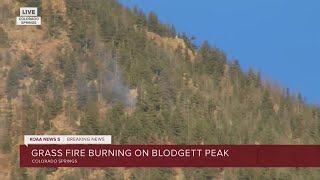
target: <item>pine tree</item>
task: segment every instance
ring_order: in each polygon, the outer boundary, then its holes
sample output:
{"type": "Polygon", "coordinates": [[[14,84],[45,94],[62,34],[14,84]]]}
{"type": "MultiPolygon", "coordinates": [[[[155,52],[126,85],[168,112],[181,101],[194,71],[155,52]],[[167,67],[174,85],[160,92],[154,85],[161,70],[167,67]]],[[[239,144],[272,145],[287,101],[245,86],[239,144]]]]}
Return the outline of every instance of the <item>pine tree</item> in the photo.
{"type": "Polygon", "coordinates": [[[149,31],[154,32],[160,34],[161,34],[160,31],[159,27],[158,26],[159,23],[157,15],[153,12],[150,12],[148,15],[148,26],[147,26],[149,31]]]}
{"type": "Polygon", "coordinates": [[[29,134],[31,135],[36,133],[38,123],[34,111],[35,113],[35,110],[32,102],[32,98],[31,96],[27,94],[23,94],[22,101],[22,105],[24,114],[24,118],[23,125],[24,134],[29,134]]]}
{"type": "Polygon", "coordinates": [[[65,75],[64,78],[64,85],[67,87],[71,87],[74,81],[76,74],[76,63],[73,57],[69,58],[67,58],[65,64],[65,66],[63,70],[65,75]]]}
{"type": "Polygon", "coordinates": [[[0,48],[5,48],[9,46],[8,38],[8,34],[6,33],[2,27],[0,27],[0,48]]]}
{"type": "Polygon", "coordinates": [[[98,126],[99,127],[98,123],[98,119],[99,117],[97,104],[93,102],[91,102],[86,106],[85,110],[85,114],[83,118],[81,119],[80,132],[81,134],[85,134],[89,135],[92,134],[92,135],[100,133],[99,132],[98,126]]]}
{"type": "Polygon", "coordinates": [[[4,131],[2,135],[3,135],[3,139],[4,139],[1,145],[1,149],[2,149],[4,153],[9,153],[11,151],[12,145],[12,137],[11,133],[12,127],[11,129],[13,115],[12,112],[11,100],[10,103],[7,109],[7,112],[5,113],[3,131],[4,131]]]}
{"type": "Polygon", "coordinates": [[[8,76],[6,84],[6,91],[7,97],[9,100],[16,97],[18,93],[19,85],[19,81],[18,70],[15,68],[11,68],[8,74],[8,76]]]}
{"type": "Polygon", "coordinates": [[[12,168],[12,169],[10,173],[10,177],[11,179],[22,180],[29,179],[29,176],[28,176],[26,168],[24,168],[20,167],[19,162],[18,153],[16,150],[13,152],[11,164],[12,168]]]}
{"type": "Polygon", "coordinates": [[[96,64],[93,60],[89,60],[91,61],[88,61],[88,68],[86,76],[87,80],[89,81],[97,79],[98,75],[98,69],[96,64]]]}
{"type": "Polygon", "coordinates": [[[269,116],[270,118],[273,114],[273,104],[271,98],[270,100],[270,95],[269,90],[265,90],[263,95],[262,97],[261,108],[262,120],[269,120],[269,116]]]}
{"type": "Polygon", "coordinates": [[[199,51],[199,55],[201,56],[202,60],[207,61],[209,59],[210,51],[211,48],[208,42],[206,41],[204,41],[201,45],[199,51]]]}
{"type": "Polygon", "coordinates": [[[87,103],[88,99],[88,94],[87,96],[88,90],[87,84],[86,80],[81,73],[82,72],[78,72],[77,75],[76,85],[77,99],[77,105],[78,109],[81,109],[85,107],[87,103]]]}

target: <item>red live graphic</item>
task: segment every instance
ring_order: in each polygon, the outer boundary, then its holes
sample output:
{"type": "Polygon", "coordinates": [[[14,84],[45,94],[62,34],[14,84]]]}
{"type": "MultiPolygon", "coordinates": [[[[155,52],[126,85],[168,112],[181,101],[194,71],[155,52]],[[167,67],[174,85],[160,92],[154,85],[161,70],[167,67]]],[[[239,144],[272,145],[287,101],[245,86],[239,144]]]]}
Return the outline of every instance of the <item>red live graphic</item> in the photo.
{"type": "Polygon", "coordinates": [[[320,167],[320,145],[28,145],[30,146],[20,145],[20,166],[23,167],[320,167]]]}

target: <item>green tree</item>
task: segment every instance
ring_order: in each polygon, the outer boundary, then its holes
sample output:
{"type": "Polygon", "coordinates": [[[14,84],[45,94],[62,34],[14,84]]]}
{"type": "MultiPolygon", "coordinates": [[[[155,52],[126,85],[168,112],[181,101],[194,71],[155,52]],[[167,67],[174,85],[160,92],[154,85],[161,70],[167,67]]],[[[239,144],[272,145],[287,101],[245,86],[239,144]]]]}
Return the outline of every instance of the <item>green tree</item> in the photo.
{"type": "Polygon", "coordinates": [[[84,108],[87,103],[88,99],[88,95],[87,94],[88,91],[87,82],[86,80],[81,73],[82,72],[78,72],[77,78],[76,82],[77,104],[78,109],[80,109],[84,108]]]}
{"type": "Polygon", "coordinates": [[[87,135],[94,134],[92,135],[100,133],[99,132],[98,126],[99,127],[98,123],[98,119],[99,117],[97,104],[93,102],[91,102],[86,106],[85,110],[85,114],[83,118],[81,119],[80,126],[80,133],[83,134],[89,134],[87,135]]]}
{"type": "Polygon", "coordinates": [[[10,99],[15,98],[17,96],[19,87],[19,80],[18,69],[14,68],[12,68],[9,70],[8,77],[6,83],[6,90],[7,98],[10,99]]]}
{"type": "Polygon", "coordinates": [[[11,129],[13,115],[12,112],[12,108],[11,101],[10,101],[5,113],[3,131],[3,141],[1,145],[3,152],[8,153],[11,151],[12,146],[12,142],[11,138],[12,138],[11,132],[12,128],[11,129]]]}
{"type": "Polygon", "coordinates": [[[35,109],[32,102],[32,98],[31,96],[27,94],[23,94],[22,101],[22,106],[24,114],[23,129],[23,134],[28,134],[33,135],[31,134],[36,134],[37,127],[38,123],[36,117],[35,109]]]}
{"type": "Polygon", "coordinates": [[[21,58],[21,62],[23,66],[25,66],[31,68],[35,65],[34,64],[32,61],[31,57],[27,54],[23,54],[21,58]]]}
{"type": "Polygon", "coordinates": [[[210,50],[211,48],[208,42],[206,41],[204,41],[201,45],[199,50],[199,54],[203,61],[204,60],[208,60],[210,55],[210,50]]]}
{"type": "Polygon", "coordinates": [[[63,68],[64,74],[64,85],[67,87],[71,87],[74,81],[76,74],[76,63],[73,57],[69,58],[66,59],[64,70],[63,68]]]}
{"type": "Polygon", "coordinates": [[[9,46],[8,34],[6,33],[2,27],[0,27],[0,48],[5,48],[9,46]]]}
{"type": "Polygon", "coordinates": [[[156,33],[159,33],[160,31],[158,27],[159,23],[157,15],[153,12],[150,12],[148,15],[148,25],[147,23],[148,30],[156,33]]]}
{"type": "Polygon", "coordinates": [[[274,113],[273,108],[273,104],[271,98],[270,100],[270,95],[269,90],[265,90],[263,95],[262,98],[261,107],[261,111],[262,119],[264,120],[268,120],[270,116],[271,117],[274,113]]]}
{"type": "Polygon", "coordinates": [[[47,69],[46,71],[45,69],[41,78],[37,83],[36,90],[36,91],[42,98],[46,93],[47,95],[48,87],[52,82],[53,76],[51,71],[47,69]]]}
{"type": "Polygon", "coordinates": [[[24,168],[20,167],[19,163],[18,152],[15,150],[13,153],[12,157],[11,160],[12,158],[11,165],[12,169],[10,173],[10,177],[13,179],[20,180],[25,180],[29,178],[29,176],[28,176],[26,168],[24,168]]]}
{"type": "Polygon", "coordinates": [[[88,61],[88,70],[86,75],[88,76],[86,76],[88,81],[97,79],[98,75],[98,69],[96,63],[92,60],[90,61],[88,61]]]}

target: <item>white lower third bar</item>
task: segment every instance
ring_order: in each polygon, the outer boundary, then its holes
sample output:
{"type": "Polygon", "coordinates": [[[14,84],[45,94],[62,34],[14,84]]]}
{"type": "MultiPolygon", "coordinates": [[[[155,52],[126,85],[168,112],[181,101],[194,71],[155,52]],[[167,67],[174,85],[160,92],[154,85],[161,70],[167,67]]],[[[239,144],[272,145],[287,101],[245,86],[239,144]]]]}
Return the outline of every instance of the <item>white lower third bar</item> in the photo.
{"type": "Polygon", "coordinates": [[[25,145],[38,144],[111,144],[111,135],[25,135],[24,138],[24,143],[25,145]]]}

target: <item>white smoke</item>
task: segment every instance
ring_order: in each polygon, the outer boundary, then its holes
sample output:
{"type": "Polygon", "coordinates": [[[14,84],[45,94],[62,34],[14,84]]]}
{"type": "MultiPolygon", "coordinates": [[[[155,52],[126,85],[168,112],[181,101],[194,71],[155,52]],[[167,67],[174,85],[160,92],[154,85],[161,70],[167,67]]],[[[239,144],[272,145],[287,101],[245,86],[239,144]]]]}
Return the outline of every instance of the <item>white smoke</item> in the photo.
{"type": "Polygon", "coordinates": [[[131,96],[130,95],[130,88],[126,85],[123,82],[121,74],[120,69],[116,61],[112,58],[110,54],[104,53],[103,53],[101,58],[102,62],[102,70],[100,76],[102,87],[101,86],[102,96],[109,101],[114,102],[118,102],[128,107],[134,107],[136,103],[136,98],[131,96]]]}

